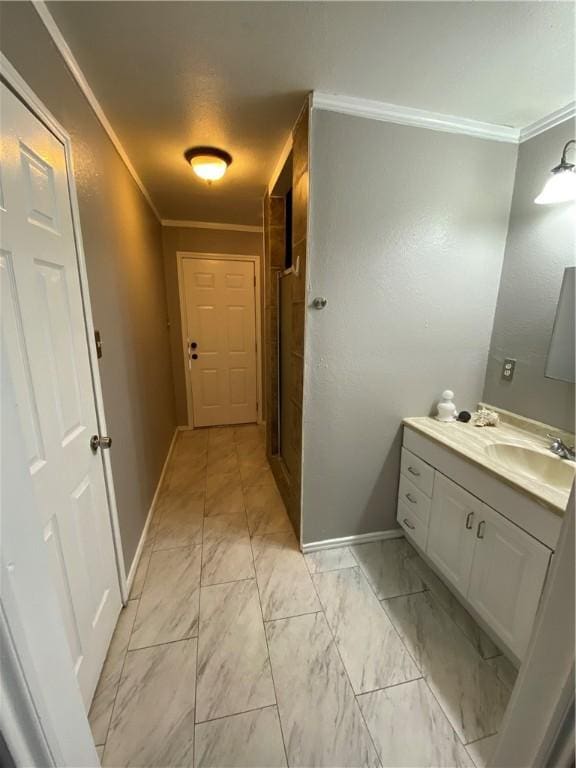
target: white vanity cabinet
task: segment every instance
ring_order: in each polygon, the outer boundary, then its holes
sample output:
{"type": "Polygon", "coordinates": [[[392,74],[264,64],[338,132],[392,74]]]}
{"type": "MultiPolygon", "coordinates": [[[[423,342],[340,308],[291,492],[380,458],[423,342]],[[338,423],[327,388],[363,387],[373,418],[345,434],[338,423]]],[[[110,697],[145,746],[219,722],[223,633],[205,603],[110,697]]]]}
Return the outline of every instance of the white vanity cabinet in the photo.
{"type": "Polygon", "coordinates": [[[397,518],[406,535],[422,552],[460,599],[492,632],[519,661],[524,656],[552,554],[550,549],[527,532],[420,457],[403,447],[397,518]]]}

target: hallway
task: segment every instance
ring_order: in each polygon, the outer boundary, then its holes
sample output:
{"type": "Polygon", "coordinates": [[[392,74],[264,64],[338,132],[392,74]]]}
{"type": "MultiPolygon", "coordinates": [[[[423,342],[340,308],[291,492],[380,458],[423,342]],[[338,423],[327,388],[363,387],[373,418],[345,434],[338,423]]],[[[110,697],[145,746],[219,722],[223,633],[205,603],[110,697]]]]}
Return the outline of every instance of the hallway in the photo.
{"type": "Polygon", "coordinates": [[[511,665],[402,538],[301,555],[265,457],[263,429],[255,425],[179,432],[129,600],[121,614],[90,713],[90,724],[104,766],[340,766],[381,765],[482,766],[493,742],[516,675],[511,665]]]}

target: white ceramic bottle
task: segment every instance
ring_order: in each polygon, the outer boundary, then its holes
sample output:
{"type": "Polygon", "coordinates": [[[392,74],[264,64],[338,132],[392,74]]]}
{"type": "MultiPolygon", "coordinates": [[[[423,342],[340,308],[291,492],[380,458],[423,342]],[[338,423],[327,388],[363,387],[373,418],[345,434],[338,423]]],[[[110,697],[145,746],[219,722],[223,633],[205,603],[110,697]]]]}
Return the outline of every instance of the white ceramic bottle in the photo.
{"type": "Polygon", "coordinates": [[[438,403],[436,419],[442,422],[451,422],[455,421],[458,414],[457,409],[453,401],[454,396],[454,392],[450,390],[445,390],[442,394],[442,400],[438,403]]]}

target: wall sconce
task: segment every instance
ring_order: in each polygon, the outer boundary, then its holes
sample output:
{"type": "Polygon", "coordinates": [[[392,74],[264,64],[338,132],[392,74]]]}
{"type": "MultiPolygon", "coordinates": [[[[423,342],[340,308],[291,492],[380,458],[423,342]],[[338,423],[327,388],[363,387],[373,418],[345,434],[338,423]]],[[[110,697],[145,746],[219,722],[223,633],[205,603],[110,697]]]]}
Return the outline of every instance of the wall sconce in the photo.
{"type": "Polygon", "coordinates": [[[231,155],[223,150],[217,148],[216,147],[196,147],[188,149],[184,154],[185,159],[189,162],[195,174],[200,178],[210,184],[214,181],[218,181],[223,177],[232,161],[231,155]]]}
{"type": "Polygon", "coordinates": [[[560,164],[555,167],[551,170],[551,175],[546,182],[542,192],[535,198],[534,202],[540,205],[551,204],[572,201],[576,200],[576,179],[575,164],[567,162],[566,157],[567,151],[570,146],[576,144],[576,140],[570,140],[565,144],[562,154],[560,164]]]}

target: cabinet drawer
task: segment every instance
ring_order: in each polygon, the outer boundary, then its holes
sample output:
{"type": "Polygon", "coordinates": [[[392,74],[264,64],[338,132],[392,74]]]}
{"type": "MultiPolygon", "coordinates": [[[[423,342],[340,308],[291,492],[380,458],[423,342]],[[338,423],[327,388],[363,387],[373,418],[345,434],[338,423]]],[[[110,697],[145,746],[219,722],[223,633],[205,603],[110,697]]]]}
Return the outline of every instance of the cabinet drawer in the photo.
{"type": "Polygon", "coordinates": [[[400,524],[409,540],[413,541],[422,551],[425,551],[428,529],[428,523],[424,521],[413,512],[404,502],[399,500],[397,510],[397,521],[400,524]]]}
{"type": "Polygon", "coordinates": [[[422,491],[409,479],[405,475],[401,474],[400,478],[398,500],[404,504],[425,523],[428,523],[431,503],[431,499],[422,491]]]}
{"type": "Polygon", "coordinates": [[[411,480],[420,490],[429,497],[432,497],[434,481],[434,469],[432,467],[405,448],[402,448],[401,459],[401,473],[411,480]]]}

